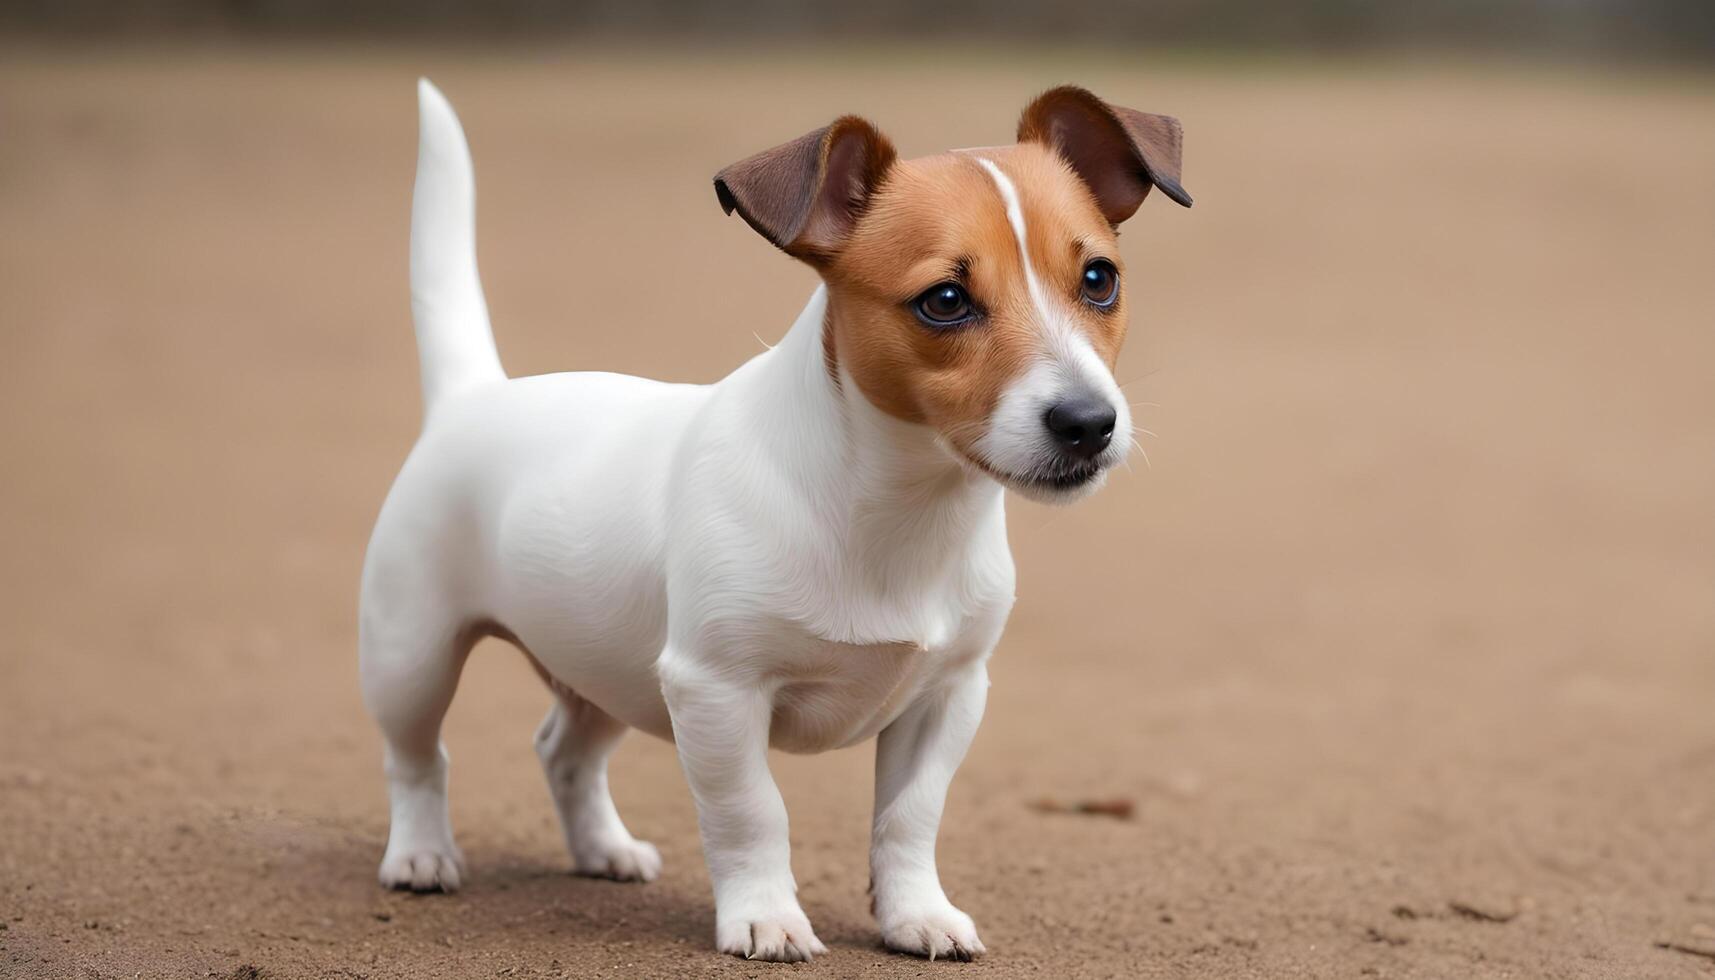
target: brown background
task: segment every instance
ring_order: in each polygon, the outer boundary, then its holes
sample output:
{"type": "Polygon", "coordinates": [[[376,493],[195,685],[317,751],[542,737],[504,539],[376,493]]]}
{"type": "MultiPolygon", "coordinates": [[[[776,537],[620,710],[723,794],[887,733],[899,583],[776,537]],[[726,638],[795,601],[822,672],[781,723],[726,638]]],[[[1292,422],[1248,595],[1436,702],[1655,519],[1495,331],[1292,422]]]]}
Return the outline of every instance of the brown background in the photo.
{"type": "Polygon", "coordinates": [[[569,47],[469,51],[219,45],[136,48],[0,48],[0,976],[123,977],[687,976],[1671,977],[1715,974],[1715,82],[1702,70],[1523,68],[1470,63],[1151,58],[1052,49],[569,47]],[[1125,229],[1136,319],[1122,367],[1152,458],[1077,510],[1013,505],[1021,600],[996,662],[988,720],[953,790],[940,849],[949,893],[976,918],[991,955],[974,965],[930,964],[881,952],[864,906],[869,751],[775,760],[790,809],[801,897],[832,953],[809,967],[767,967],[718,956],[690,801],[669,745],[634,736],[616,757],[613,788],[631,828],[661,846],[667,871],[648,887],[571,879],[529,739],[548,699],[521,658],[494,644],[474,657],[449,721],[454,813],[473,880],[456,898],[384,894],[373,882],[386,819],[377,740],[355,688],[354,587],[368,526],[419,422],[404,258],[419,71],[435,77],[463,113],[477,156],[482,264],[504,358],[513,373],[596,368],[711,381],[782,333],[813,280],[716,207],[707,179],[720,165],[854,110],[873,116],[908,153],[1001,141],[1031,93],[1061,80],[1185,121],[1190,212],[1153,199],[1125,229]],[[1133,821],[1036,813],[1041,798],[1132,797],[1133,821]]]}

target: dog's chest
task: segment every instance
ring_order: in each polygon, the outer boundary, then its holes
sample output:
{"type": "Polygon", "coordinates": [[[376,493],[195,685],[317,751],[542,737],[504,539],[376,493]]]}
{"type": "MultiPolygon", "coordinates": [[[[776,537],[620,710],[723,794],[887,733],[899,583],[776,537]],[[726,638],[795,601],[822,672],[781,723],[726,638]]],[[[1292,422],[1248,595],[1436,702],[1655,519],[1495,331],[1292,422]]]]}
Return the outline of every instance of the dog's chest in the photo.
{"type": "Polygon", "coordinates": [[[775,688],[770,744],[784,751],[807,753],[839,748],[871,738],[919,698],[935,690],[952,675],[986,657],[997,642],[1013,598],[1011,560],[1000,537],[990,561],[958,563],[960,574],[951,578],[927,577],[911,581],[900,575],[880,576],[894,587],[876,590],[873,578],[851,573],[824,581],[821,588],[803,591],[755,624],[769,639],[768,675],[775,688]]]}
{"type": "Polygon", "coordinates": [[[869,739],[901,714],[918,695],[931,688],[952,671],[980,656],[972,643],[955,640],[944,648],[930,649],[912,642],[853,644],[800,635],[788,641],[777,664],[769,671],[775,687],[770,733],[770,747],[796,753],[812,753],[843,747],[869,739]]]}

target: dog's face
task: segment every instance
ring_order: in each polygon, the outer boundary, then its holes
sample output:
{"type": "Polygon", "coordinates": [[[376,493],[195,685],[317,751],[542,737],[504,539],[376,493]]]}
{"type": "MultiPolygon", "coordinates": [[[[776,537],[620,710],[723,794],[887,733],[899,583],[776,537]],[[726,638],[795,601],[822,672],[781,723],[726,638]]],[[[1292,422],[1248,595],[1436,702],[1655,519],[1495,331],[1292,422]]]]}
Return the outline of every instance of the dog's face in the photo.
{"type": "Polygon", "coordinates": [[[1115,235],[1081,182],[1053,150],[1025,143],[1002,150],[957,153],[895,164],[853,230],[848,243],[823,269],[829,288],[831,339],[838,364],[873,403],[890,414],[934,427],[950,450],[996,479],[1033,497],[1062,500],[1096,488],[1107,468],[1124,457],[1131,438],[1128,406],[1111,373],[1126,331],[1124,278],[1115,235]]]}
{"type": "Polygon", "coordinates": [[[1010,487],[1040,500],[1067,501],[1094,491],[1132,443],[1129,407],[1112,373],[1126,330],[1126,281],[1114,227],[1135,210],[1153,185],[1189,204],[1178,184],[1179,130],[1174,120],[1110,107],[1078,88],[1049,91],[1026,109],[1015,146],[958,151],[904,162],[871,125],[854,117],[723,170],[716,182],[720,198],[778,246],[818,267],[828,287],[829,317],[824,340],[830,367],[888,415],[933,427],[947,451],[1010,487]]]}

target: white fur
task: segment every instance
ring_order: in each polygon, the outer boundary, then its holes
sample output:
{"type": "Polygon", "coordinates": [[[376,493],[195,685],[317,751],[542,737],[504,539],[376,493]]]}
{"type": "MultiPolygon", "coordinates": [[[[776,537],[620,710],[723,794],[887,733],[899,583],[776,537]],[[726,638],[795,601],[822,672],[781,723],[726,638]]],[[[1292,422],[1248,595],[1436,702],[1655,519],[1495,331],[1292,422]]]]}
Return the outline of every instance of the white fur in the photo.
{"type": "Polygon", "coordinates": [[[413,197],[410,273],[412,308],[418,328],[419,357],[426,410],[445,391],[504,376],[492,336],[475,258],[473,173],[469,153],[460,124],[450,105],[435,87],[425,79],[419,81],[421,135],[416,186],[413,197]]]}
{"type": "MultiPolygon", "coordinates": [[[[1105,482],[1107,468],[1123,458],[1132,440],[1129,405],[1109,371],[1083,334],[1074,328],[1061,300],[1051,300],[1041,287],[1030,256],[1024,215],[1014,182],[993,161],[977,155],[976,160],[988,172],[999,192],[1018,245],[1027,288],[1045,341],[1043,354],[1019,381],[1010,386],[991,415],[989,427],[975,448],[998,471],[1022,476],[1039,470],[1057,451],[1042,421],[1051,406],[1079,392],[1092,392],[1110,403],[1117,413],[1112,441],[1101,457],[1102,474],[1076,490],[1071,496],[1085,496],[1098,490],[1105,482]]],[[[1032,489],[1026,480],[1014,487],[1027,495],[1032,489]]],[[[1049,499],[1062,503],[1068,494],[1055,492],[1049,499]]]]}
{"type": "MultiPolygon", "coordinates": [[[[821,337],[828,301],[820,288],[781,342],[711,386],[677,385],[596,372],[505,379],[494,351],[474,262],[469,154],[452,108],[424,81],[420,159],[411,247],[412,287],[427,407],[425,426],[379,514],[364,566],[359,625],[364,699],[384,732],[393,822],[379,877],[389,886],[455,890],[464,872],[448,817],[440,726],[469,646],[486,630],[509,632],[550,677],[557,699],[536,740],[577,871],[647,881],[660,871],[659,855],[627,832],[607,793],[606,758],[628,726],[675,740],[695,800],[716,902],[716,943],[721,950],[764,959],[805,959],[824,950],[795,899],[784,805],[767,767],[767,748],[813,753],[877,738],[877,780],[871,864],[876,914],[889,947],[932,956],[971,956],[983,951],[971,920],[946,899],[933,854],[945,792],[983,713],[988,661],[1014,600],[1014,565],[1007,545],[1001,485],[956,460],[928,428],[891,419],[826,371],[821,337]]],[[[1048,393],[1107,374],[1068,339],[1003,402],[990,452],[1006,459],[1008,434],[1048,393]]]]}

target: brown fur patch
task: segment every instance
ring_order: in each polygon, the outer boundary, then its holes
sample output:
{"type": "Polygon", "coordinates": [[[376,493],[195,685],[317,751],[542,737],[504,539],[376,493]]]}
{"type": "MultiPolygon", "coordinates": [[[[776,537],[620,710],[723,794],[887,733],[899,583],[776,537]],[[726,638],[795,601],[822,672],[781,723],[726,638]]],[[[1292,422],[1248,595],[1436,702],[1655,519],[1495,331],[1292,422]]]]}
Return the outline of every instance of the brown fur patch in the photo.
{"type": "Polygon", "coordinates": [[[1024,215],[1030,256],[1038,281],[1051,302],[1058,302],[1109,368],[1113,369],[1126,334],[1125,277],[1115,229],[1106,222],[1090,189],[1058,156],[1026,143],[1005,156],[991,158],[1013,183],[1024,215]],[[1084,267],[1093,258],[1106,258],[1120,271],[1119,293],[1107,311],[1097,311],[1080,300],[1084,267]]]}
{"type": "MultiPolygon", "coordinates": [[[[832,364],[844,368],[871,403],[896,418],[932,426],[968,455],[1004,392],[1045,351],[1046,325],[1029,292],[1023,258],[999,188],[975,155],[950,153],[894,164],[843,248],[822,270],[829,287],[828,347],[832,364]],[[911,311],[912,300],[930,287],[951,279],[963,285],[984,315],[970,324],[945,329],[926,325],[911,311]]],[[[1125,333],[1124,292],[1109,312],[1094,311],[1080,300],[1082,272],[1087,260],[1100,256],[1120,265],[1115,235],[1087,188],[1057,156],[1043,147],[1028,144],[980,151],[1014,183],[1025,219],[1031,263],[1054,314],[1087,335],[1099,355],[1112,366],[1125,333]]]]}

